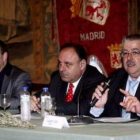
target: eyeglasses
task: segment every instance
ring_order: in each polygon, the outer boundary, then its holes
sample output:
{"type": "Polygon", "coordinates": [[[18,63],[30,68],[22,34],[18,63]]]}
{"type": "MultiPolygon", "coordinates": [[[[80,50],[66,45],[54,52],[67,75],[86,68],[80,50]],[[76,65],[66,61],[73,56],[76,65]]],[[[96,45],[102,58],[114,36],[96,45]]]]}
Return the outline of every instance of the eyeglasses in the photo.
{"type": "Polygon", "coordinates": [[[140,55],[140,51],[135,51],[131,52],[130,53],[128,52],[121,52],[121,57],[125,58],[129,56],[130,55],[134,57],[139,57],[140,55]]]}

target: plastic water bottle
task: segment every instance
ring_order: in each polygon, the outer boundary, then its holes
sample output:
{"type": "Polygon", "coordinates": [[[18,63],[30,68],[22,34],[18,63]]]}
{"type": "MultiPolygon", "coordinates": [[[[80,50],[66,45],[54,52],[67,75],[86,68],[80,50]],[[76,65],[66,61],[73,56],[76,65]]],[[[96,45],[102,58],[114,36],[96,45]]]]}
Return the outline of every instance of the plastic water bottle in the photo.
{"type": "Polygon", "coordinates": [[[28,91],[28,87],[23,87],[21,93],[20,97],[21,99],[21,120],[24,121],[29,121],[31,119],[30,104],[30,93],[28,91]]]}
{"type": "Polygon", "coordinates": [[[45,101],[48,97],[49,100],[51,97],[51,95],[48,90],[48,87],[44,87],[42,90],[41,97],[41,117],[44,118],[45,116],[45,105],[46,107],[45,102],[45,101]]]}

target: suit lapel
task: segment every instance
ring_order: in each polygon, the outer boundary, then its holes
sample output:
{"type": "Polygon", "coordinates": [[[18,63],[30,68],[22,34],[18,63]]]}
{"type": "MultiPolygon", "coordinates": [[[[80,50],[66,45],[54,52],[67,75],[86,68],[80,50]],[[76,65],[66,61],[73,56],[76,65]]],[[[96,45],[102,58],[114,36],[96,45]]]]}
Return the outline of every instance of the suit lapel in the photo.
{"type": "Polygon", "coordinates": [[[83,80],[81,79],[78,84],[75,91],[74,95],[73,100],[76,100],[79,95],[81,91],[79,90],[83,90],[81,88],[83,87],[81,85],[83,80]]]}
{"type": "Polygon", "coordinates": [[[13,69],[14,69],[10,63],[7,63],[7,64],[5,68],[5,74],[2,85],[1,89],[1,93],[6,93],[8,85],[10,84],[11,78],[11,74],[13,73],[13,69]]]}
{"type": "Polygon", "coordinates": [[[140,82],[135,95],[138,99],[140,102],[140,82]]]}
{"type": "Polygon", "coordinates": [[[57,92],[60,93],[56,95],[58,95],[57,99],[58,97],[58,101],[62,103],[63,102],[64,102],[66,94],[68,83],[62,81],[61,88],[60,86],[60,91],[57,92]]]}
{"type": "Polygon", "coordinates": [[[10,81],[10,77],[8,77],[5,75],[2,85],[1,93],[5,93],[10,81]]]}
{"type": "Polygon", "coordinates": [[[82,83],[86,83],[84,81],[86,80],[84,80],[88,73],[88,69],[87,71],[88,67],[87,65],[87,68],[85,72],[82,76],[78,84],[74,94],[73,100],[77,100],[77,97],[81,95],[81,93],[83,90],[83,88],[84,84],[82,83]]]}
{"type": "MultiPolygon", "coordinates": [[[[140,88],[140,82],[136,91],[135,97],[137,97],[140,102],[140,92],[139,94],[140,88]]],[[[136,118],[137,117],[136,113],[131,113],[131,118],[136,118]]]]}

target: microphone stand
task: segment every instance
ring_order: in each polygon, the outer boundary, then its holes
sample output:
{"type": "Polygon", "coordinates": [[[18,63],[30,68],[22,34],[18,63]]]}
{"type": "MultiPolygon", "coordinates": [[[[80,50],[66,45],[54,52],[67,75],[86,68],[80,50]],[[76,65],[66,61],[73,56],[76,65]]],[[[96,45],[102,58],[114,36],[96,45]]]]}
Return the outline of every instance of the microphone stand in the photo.
{"type": "Polygon", "coordinates": [[[77,115],[76,116],[72,116],[68,121],[68,123],[73,124],[89,124],[94,123],[94,122],[93,118],[92,118],[88,116],[86,116],[80,115],[80,102],[79,104],[80,100],[80,96],[82,91],[82,88],[81,88],[78,96],[77,103],[77,115]]]}

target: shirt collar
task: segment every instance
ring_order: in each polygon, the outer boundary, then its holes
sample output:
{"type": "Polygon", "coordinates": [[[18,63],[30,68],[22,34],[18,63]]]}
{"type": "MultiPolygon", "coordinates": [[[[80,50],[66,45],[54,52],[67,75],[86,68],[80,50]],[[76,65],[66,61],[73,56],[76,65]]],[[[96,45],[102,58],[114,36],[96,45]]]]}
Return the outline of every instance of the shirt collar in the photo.
{"type": "MultiPolygon", "coordinates": [[[[74,93],[80,80],[82,78],[80,77],[76,82],[72,83],[74,87],[73,89],[73,93],[74,93]]],[[[70,83],[68,83],[68,84],[67,91],[68,89],[70,83]]]]}
{"type": "Polygon", "coordinates": [[[75,82],[71,84],[75,85],[74,86],[74,87],[78,87],[77,86],[82,76],[75,82]]]}
{"type": "MultiPolygon", "coordinates": [[[[133,81],[131,76],[129,75],[128,77],[128,81],[133,81]]],[[[140,75],[136,80],[136,81],[140,82],[140,75]]]]}

